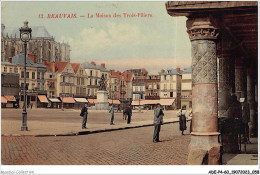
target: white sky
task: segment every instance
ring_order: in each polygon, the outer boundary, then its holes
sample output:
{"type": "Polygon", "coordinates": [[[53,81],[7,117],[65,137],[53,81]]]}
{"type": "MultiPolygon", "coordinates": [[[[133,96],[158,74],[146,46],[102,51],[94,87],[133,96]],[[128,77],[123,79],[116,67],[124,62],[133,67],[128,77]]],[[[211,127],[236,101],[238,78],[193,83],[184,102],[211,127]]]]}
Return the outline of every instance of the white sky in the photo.
{"type": "Polygon", "coordinates": [[[19,27],[23,26],[23,22],[26,18],[29,22],[29,26],[45,26],[49,33],[58,41],[64,41],[69,43],[71,47],[71,62],[95,61],[99,64],[103,62],[106,63],[106,67],[110,69],[123,70],[131,68],[145,68],[152,74],[156,73],[162,69],[191,66],[191,49],[190,43],[186,29],[186,17],[172,17],[168,15],[165,6],[165,2],[2,2],[1,14],[2,16],[2,23],[8,28],[19,27]],[[152,14],[153,18],[96,18],[95,13],[111,14],[112,16],[115,13],[123,15],[123,13],[146,13],[152,14]],[[78,18],[74,19],[39,19],[37,15],[43,14],[46,18],[48,14],[61,14],[65,14],[77,13],[78,18]],[[93,14],[94,18],[81,18],[78,16],[88,16],[88,14],[93,14]]]}

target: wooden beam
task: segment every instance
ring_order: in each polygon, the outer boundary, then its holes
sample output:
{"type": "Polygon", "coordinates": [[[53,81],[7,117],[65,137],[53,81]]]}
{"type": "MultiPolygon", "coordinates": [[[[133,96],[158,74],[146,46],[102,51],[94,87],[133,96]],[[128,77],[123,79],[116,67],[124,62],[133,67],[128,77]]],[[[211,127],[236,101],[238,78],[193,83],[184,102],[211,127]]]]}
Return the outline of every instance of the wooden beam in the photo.
{"type": "Polygon", "coordinates": [[[249,37],[256,37],[257,39],[257,31],[253,32],[244,32],[246,31],[242,32],[243,31],[239,32],[233,32],[236,33],[236,37],[237,36],[241,37],[239,36],[244,37],[242,36],[249,37]]]}
{"type": "Polygon", "coordinates": [[[245,26],[245,25],[249,27],[250,25],[250,27],[254,26],[257,27],[258,26],[257,23],[234,23],[232,24],[227,24],[231,27],[240,27],[245,26]]]}
{"type": "Polygon", "coordinates": [[[243,43],[258,43],[258,41],[256,40],[242,40],[243,43]]]}
{"type": "Polygon", "coordinates": [[[245,55],[245,56],[249,56],[250,55],[245,49],[242,45],[241,41],[233,34],[229,26],[227,26],[225,22],[223,20],[218,23],[222,25],[221,26],[226,32],[227,30],[228,35],[229,34],[236,44],[238,44],[241,50],[245,55]]]}

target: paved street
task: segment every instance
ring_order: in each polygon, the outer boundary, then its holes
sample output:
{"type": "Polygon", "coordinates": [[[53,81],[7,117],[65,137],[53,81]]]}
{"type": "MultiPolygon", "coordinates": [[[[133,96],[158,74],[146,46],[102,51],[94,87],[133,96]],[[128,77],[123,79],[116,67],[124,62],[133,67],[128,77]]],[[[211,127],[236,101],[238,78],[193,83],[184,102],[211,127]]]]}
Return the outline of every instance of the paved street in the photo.
{"type": "MultiPolygon", "coordinates": [[[[115,125],[109,125],[110,121],[110,117],[108,111],[93,111],[89,110],[87,125],[88,129],[84,130],[81,129],[82,117],[79,116],[81,110],[65,109],[63,112],[59,109],[28,109],[28,127],[29,131],[21,131],[22,113],[22,109],[1,109],[1,131],[2,135],[15,135],[13,136],[22,135],[53,135],[64,134],[77,133],[81,131],[94,131],[102,129],[111,129],[129,127],[136,126],[140,126],[153,123],[153,116],[154,118],[153,110],[147,111],[143,111],[140,113],[134,110],[130,126],[126,124],[126,120],[123,120],[123,116],[122,113],[115,113],[115,125]]],[[[164,120],[165,122],[169,122],[178,121],[178,117],[176,115],[176,111],[164,111],[165,115],[164,120]]]]}
{"type": "Polygon", "coordinates": [[[5,136],[1,136],[2,150],[2,164],[23,165],[62,165],[66,164],[77,165],[146,165],[184,165],[187,161],[188,145],[190,141],[190,135],[181,136],[181,135],[178,129],[178,123],[173,124],[167,124],[162,126],[160,137],[161,142],[157,143],[152,143],[153,127],[146,127],[100,133],[78,136],[55,136],[44,137],[22,136],[21,137],[5,136]]]}

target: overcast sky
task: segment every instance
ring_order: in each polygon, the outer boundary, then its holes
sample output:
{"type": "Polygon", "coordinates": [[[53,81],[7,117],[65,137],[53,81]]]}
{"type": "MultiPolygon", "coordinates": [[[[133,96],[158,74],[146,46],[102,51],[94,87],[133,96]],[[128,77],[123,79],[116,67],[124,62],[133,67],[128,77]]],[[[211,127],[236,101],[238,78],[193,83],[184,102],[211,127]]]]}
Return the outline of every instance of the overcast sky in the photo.
{"type": "Polygon", "coordinates": [[[106,63],[106,67],[110,69],[123,70],[133,68],[146,68],[151,73],[156,73],[162,69],[191,66],[191,54],[190,43],[186,29],[186,17],[172,17],[168,15],[165,6],[165,2],[2,2],[2,10],[1,8],[2,22],[7,28],[21,27],[26,18],[29,22],[29,26],[45,26],[49,33],[56,38],[54,39],[60,42],[64,41],[69,43],[71,47],[71,62],[95,61],[99,64],[103,62],[106,63]],[[47,19],[47,14],[65,14],[76,14],[78,18],[64,19],[47,19]],[[122,13],[134,14],[141,13],[152,14],[151,18],[124,18],[122,13]],[[96,13],[110,14],[112,18],[96,18],[96,13]],[[122,18],[113,18],[113,13],[121,14],[122,18]],[[45,18],[40,20],[39,14],[43,14],[45,18]],[[93,14],[94,18],[87,18],[88,14],[93,14]]]}

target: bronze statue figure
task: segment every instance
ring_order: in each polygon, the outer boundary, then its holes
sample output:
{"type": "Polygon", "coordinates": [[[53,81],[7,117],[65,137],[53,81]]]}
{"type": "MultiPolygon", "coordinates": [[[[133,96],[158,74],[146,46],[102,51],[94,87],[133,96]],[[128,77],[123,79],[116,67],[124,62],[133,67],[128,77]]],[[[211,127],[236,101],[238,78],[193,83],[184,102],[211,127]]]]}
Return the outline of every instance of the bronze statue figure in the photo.
{"type": "Polygon", "coordinates": [[[106,90],[105,78],[104,75],[102,75],[100,80],[99,81],[99,86],[100,84],[99,89],[100,90],[106,90]]]}

